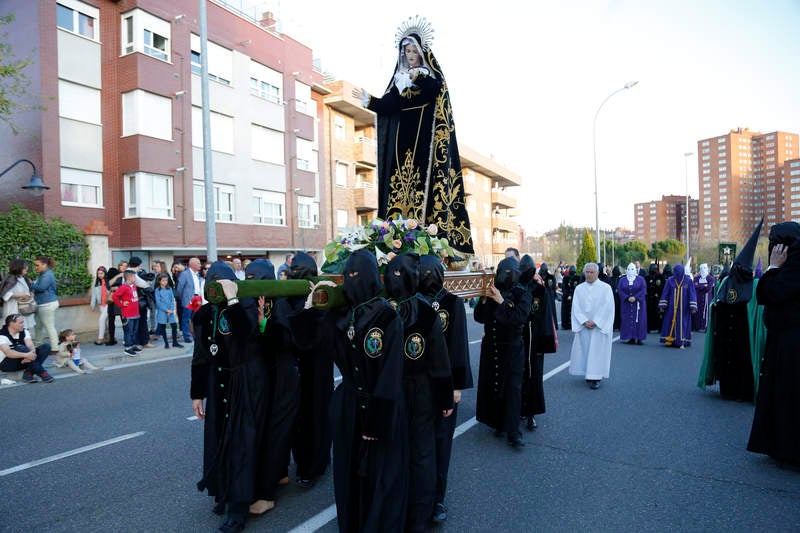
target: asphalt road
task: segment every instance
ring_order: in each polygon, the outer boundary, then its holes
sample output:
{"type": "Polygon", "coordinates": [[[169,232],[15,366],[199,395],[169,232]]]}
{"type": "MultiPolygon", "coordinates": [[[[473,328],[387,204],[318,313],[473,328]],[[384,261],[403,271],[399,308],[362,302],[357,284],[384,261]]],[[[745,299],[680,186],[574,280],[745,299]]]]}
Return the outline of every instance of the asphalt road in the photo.
{"type": "MultiPolygon", "coordinates": [[[[465,391],[458,415],[463,434],[456,438],[447,499],[450,515],[445,531],[800,531],[800,470],[787,468],[745,450],[753,412],[752,404],[721,401],[716,392],[699,390],[695,385],[702,354],[702,333],[691,348],[683,351],[661,347],[653,334],[643,347],[614,344],[611,377],[597,392],[565,370],[552,374],[545,383],[547,414],[537,416],[538,430],[524,435],[526,447],[516,452],[483,425],[473,425],[475,390],[465,391]]],[[[211,512],[212,501],[195,489],[201,466],[202,422],[193,419],[188,396],[189,358],[104,371],[48,384],[29,385],[0,390],[0,492],[3,502],[0,531],[100,532],[213,531],[222,520],[211,512]]],[[[331,474],[326,475],[314,488],[305,491],[291,484],[280,491],[276,509],[247,523],[249,531],[336,531],[331,474]]],[[[559,330],[560,352],[546,356],[545,373],[555,370],[568,360],[572,333],[559,330]]],[[[470,344],[473,371],[477,379],[479,343],[470,344]]],[[[478,342],[482,330],[472,323],[469,338],[478,342]]]]}

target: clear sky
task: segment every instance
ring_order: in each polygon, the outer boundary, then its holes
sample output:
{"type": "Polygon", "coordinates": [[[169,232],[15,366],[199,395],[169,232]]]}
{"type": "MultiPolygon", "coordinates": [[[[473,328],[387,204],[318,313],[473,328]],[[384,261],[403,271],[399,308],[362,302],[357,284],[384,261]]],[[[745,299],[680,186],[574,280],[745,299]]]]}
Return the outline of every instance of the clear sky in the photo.
{"type": "MultiPolygon", "coordinates": [[[[723,134],[739,126],[762,132],[780,130],[800,133],[800,0],[654,0],[650,1],[598,0],[546,1],[534,0],[408,0],[388,2],[377,0],[281,0],[272,8],[280,14],[283,32],[312,47],[324,70],[379,94],[389,81],[395,61],[394,38],[397,26],[411,15],[425,16],[435,28],[433,48],[449,85],[459,143],[470,145],[522,176],[519,223],[534,236],[563,223],[595,227],[592,122],[602,99],[632,79],[640,85],[615,95],[601,110],[597,122],[597,168],[601,227],[625,226],[633,229],[633,204],[685,192],[684,152],[697,152],[697,140],[723,134]]],[[[689,193],[697,198],[697,158],[689,157],[689,193]]]]}

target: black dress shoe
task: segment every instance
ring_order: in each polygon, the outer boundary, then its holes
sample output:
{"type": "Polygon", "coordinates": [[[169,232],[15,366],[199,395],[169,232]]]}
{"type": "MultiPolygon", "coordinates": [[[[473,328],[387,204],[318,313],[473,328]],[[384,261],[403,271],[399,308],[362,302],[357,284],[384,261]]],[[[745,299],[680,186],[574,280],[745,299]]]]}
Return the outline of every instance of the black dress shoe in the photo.
{"type": "Polygon", "coordinates": [[[308,489],[313,487],[315,483],[315,479],[304,479],[300,477],[296,477],[296,482],[301,488],[308,489]]]}
{"type": "Polygon", "coordinates": [[[448,516],[447,513],[447,509],[443,503],[436,503],[434,507],[434,511],[432,516],[431,521],[435,523],[440,524],[446,521],[448,516]]]}
{"type": "Polygon", "coordinates": [[[244,530],[245,526],[244,522],[240,520],[232,518],[229,518],[220,526],[219,531],[222,533],[238,533],[244,530]]]}
{"type": "Polygon", "coordinates": [[[524,443],[520,435],[518,434],[510,438],[509,437],[508,444],[511,446],[516,449],[520,449],[524,447],[524,443]]]}
{"type": "Polygon", "coordinates": [[[538,427],[536,422],[533,416],[531,416],[527,418],[527,421],[526,428],[529,432],[534,430],[538,427]]]}
{"type": "Polygon", "coordinates": [[[626,341],[626,344],[632,345],[636,343],[636,340],[634,339],[628,339],[630,340],[626,341]]]}
{"type": "Polygon", "coordinates": [[[593,380],[590,386],[590,387],[592,390],[596,390],[600,388],[600,381],[598,380],[593,380]]]}

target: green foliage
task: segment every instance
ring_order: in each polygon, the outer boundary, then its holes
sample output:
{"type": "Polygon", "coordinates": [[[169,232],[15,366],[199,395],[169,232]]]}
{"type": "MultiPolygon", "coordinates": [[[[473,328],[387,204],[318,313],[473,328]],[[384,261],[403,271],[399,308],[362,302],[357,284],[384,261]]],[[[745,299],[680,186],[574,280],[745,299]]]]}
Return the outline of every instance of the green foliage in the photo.
{"type": "MultiPolygon", "coordinates": [[[[26,104],[22,100],[30,97],[30,79],[24,70],[31,65],[31,58],[20,59],[15,56],[7,37],[7,33],[3,32],[0,36],[0,120],[8,125],[15,136],[23,129],[14,121],[14,115],[22,111],[33,109],[43,109],[41,105],[26,104]]],[[[14,14],[0,16],[0,28],[13,22],[14,14]]]]}
{"type": "Polygon", "coordinates": [[[18,205],[12,205],[8,212],[0,216],[0,269],[5,272],[10,259],[21,258],[29,263],[28,277],[35,280],[36,274],[33,268],[33,261],[38,254],[52,257],[55,262],[54,270],[59,298],[84,296],[90,286],[92,278],[87,269],[89,251],[82,233],[77,227],[59,218],[46,219],[43,215],[26,209],[18,205]]]}
{"type": "Polygon", "coordinates": [[[672,239],[664,239],[666,240],[653,242],[650,249],[647,253],[648,257],[656,261],[664,259],[671,263],[682,263],[686,250],[685,246],[682,242],[672,239]]]}
{"type": "Polygon", "coordinates": [[[616,255],[618,258],[618,263],[624,267],[631,263],[634,263],[638,260],[643,264],[648,251],[647,245],[640,241],[630,241],[620,245],[616,249],[616,255]]]}
{"type": "Polygon", "coordinates": [[[576,267],[578,272],[581,272],[585,264],[591,262],[596,262],[597,254],[593,239],[587,228],[584,232],[583,240],[580,252],[576,261],[576,267]]]}

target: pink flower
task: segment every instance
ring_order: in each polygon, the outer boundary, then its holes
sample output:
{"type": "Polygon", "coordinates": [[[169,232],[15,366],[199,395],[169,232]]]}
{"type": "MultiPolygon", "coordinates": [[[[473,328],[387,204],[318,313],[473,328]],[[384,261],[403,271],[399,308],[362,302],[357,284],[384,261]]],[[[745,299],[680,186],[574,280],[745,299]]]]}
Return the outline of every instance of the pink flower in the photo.
{"type": "Polygon", "coordinates": [[[398,250],[402,247],[402,241],[398,239],[394,239],[392,242],[393,249],[398,250]]]}
{"type": "Polygon", "coordinates": [[[413,230],[417,228],[418,226],[418,222],[414,219],[408,219],[406,222],[406,226],[409,230],[413,230]]]}
{"type": "Polygon", "coordinates": [[[387,257],[390,262],[395,256],[397,255],[393,252],[389,252],[386,257],[387,257]]]}
{"type": "Polygon", "coordinates": [[[429,235],[434,236],[438,234],[438,229],[437,224],[433,223],[428,226],[427,231],[429,235]]]}

